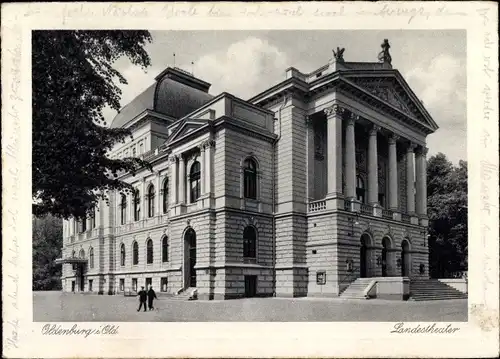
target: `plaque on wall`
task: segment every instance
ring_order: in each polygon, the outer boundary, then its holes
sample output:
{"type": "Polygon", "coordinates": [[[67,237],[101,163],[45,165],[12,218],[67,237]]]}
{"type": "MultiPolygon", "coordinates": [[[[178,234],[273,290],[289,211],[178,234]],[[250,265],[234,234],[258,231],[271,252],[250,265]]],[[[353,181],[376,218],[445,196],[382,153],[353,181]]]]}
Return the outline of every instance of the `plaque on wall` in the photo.
{"type": "Polygon", "coordinates": [[[318,271],[316,277],[317,275],[317,284],[320,285],[325,285],[326,283],[326,272],[324,271],[318,271]]]}

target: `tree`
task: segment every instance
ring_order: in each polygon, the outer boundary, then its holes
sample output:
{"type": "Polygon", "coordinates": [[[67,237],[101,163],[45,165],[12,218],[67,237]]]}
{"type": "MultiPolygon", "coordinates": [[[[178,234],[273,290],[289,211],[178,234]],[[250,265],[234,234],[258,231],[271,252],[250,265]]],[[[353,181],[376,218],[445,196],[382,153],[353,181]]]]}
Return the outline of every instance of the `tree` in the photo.
{"type": "Polygon", "coordinates": [[[147,162],[135,158],[111,159],[106,155],[117,142],[122,142],[132,133],[125,129],[112,129],[107,127],[102,112],[106,105],[119,112],[121,91],[115,82],[127,84],[126,80],[113,66],[116,60],[122,57],[128,58],[132,64],[145,68],[150,65],[150,59],[144,47],[147,42],[151,42],[151,35],[146,31],[44,31],[32,31],[32,101],[33,115],[32,138],[33,214],[40,217],[49,214],[64,218],[84,218],[101,198],[106,199],[106,190],[130,191],[131,186],[118,179],[118,173],[124,171],[134,173],[140,166],[151,168],[147,162]]]}
{"type": "Polygon", "coordinates": [[[467,162],[460,160],[458,166],[453,165],[444,154],[440,153],[428,159],[427,169],[428,197],[429,233],[430,267],[431,277],[444,277],[449,276],[454,272],[467,270],[468,242],[467,213],[467,162]]]}
{"type": "Polygon", "coordinates": [[[33,290],[61,290],[61,266],[55,264],[54,260],[61,256],[62,240],[63,235],[62,230],[62,220],[58,218],[50,216],[42,218],[33,218],[33,260],[32,264],[33,270],[33,282],[32,284],[33,290]]]}

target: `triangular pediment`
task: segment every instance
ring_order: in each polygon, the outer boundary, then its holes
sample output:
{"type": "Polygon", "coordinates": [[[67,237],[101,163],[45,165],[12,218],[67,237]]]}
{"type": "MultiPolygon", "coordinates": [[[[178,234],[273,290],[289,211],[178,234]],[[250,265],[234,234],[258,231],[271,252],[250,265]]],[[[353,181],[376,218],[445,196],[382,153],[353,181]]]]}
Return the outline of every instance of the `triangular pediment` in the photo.
{"type": "Polygon", "coordinates": [[[399,73],[394,73],[389,75],[373,76],[360,76],[358,75],[346,76],[345,79],[376,98],[381,101],[395,108],[408,116],[433,130],[437,130],[438,126],[424,107],[422,103],[413,92],[409,86],[399,73]]]}
{"type": "Polygon", "coordinates": [[[197,130],[202,127],[206,124],[206,121],[194,120],[190,119],[186,119],[181,122],[172,132],[170,136],[168,142],[172,142],[182,138],[197,130]]]}

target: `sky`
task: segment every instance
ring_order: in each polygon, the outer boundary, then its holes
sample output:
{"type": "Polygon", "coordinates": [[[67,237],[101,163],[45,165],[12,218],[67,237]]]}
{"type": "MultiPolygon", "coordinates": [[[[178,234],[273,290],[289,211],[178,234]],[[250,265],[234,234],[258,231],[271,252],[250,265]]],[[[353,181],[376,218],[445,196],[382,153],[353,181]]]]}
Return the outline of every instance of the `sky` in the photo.
{"type": "MultiPolygon", "coordinates": [[[[120,86],[123,91],[121,105],[125,105],[154,82],[154,78],[168,66],[173,66],[175,52],[175,66],[194,73],[195,76],[212,84],[209,92],[214,95],[226,91],[245,100],[284,80],[286,68],[293,66],[305,74],[327,64],[332,55],[332,49],[345,47],[344,61],[357,61],[376,62],[381,43],[387,38],[390,43],[393,68],[399,70],[440,128],[437,132],[427,137],[428,157],[442,151],[453,163],[466,158],[466,32],[461,30],[406,30],[402,31],[356,30],[342,31],[338,30],[218,31],[152,31],[153,42],[145,47],[151,58],[152,65],[145,72],[125,59],[118,60],[114,66],[128,79],[128,85],[120,86]]],[[[110,123],[116,112],[107,109],[105,115],[110,123]]]]}

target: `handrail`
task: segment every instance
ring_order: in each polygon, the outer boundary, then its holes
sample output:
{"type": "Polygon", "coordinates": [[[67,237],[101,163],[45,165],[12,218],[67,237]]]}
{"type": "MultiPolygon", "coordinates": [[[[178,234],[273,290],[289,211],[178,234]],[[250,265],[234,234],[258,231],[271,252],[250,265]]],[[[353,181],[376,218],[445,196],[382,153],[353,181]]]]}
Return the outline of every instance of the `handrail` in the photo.
{"type": "Polygon", "coordinates": [[[376,280],[372,280],[371,282],[370,280],[370,283],[365,289],[363,293],[364,297],[368,298],[369,297],[369,293],[373,287],[374,287],[377,282],[376,280]]]}
{"type": "Polygon", "coordinates": [[[343,283],[355,273],[357,273],[357,271],[358,267],[353,267],[353,270],[348,273],[339,283],[339,288],[342,283],[343,283]]]}

